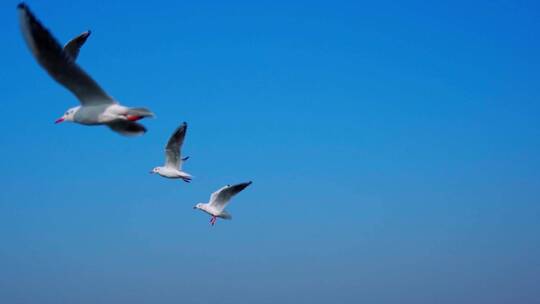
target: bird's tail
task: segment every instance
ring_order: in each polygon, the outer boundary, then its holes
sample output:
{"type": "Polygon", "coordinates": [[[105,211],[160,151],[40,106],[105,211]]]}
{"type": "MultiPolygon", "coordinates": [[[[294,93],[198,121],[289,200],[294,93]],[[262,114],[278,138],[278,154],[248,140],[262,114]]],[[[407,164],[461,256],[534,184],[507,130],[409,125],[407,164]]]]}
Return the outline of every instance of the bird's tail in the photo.
{"type": "Polygon", "coordinates": [[[231,214],[224,210],[223,210],[219,216],[219,217],[224,219],[231,220],[232,218],[231,214]]]}
{"type": "Polygon", "coordinates": [[[184,181],[188,183],[190,183],[193,178],[193,176],[188,173],[187,173],[183,171],[181,171],[180,178],[184,181]]]}
{"type": "Polygon", "coordinates": [[[127,115],[130,116],[143,118],[146,117],[153,117],[155,116],[153,112],[152,113],[149,109],[143,108],[129,108],[127,111],[127,115]]]}

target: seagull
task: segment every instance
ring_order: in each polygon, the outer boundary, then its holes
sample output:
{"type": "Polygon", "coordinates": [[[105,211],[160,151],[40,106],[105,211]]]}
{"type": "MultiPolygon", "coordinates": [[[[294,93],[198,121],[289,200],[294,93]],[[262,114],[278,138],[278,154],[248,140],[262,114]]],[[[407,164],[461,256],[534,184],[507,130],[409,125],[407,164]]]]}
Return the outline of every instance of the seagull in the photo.
{"type": "Polygon", "coordinates": [[[212,194],[208,203],[199,203],[194,206],[193,209],[199,209],[211,215],[210,225],[214,226],[218,217],[225,219],[232,219],[232,217],[229,213],[224,210],[226,206],[229,202],[232,197],[243,190],[247,187],[253,183],[250,181],[234,185],[227,185],[221,188],[212,194]]]}
{"type": "Polygon", "coordinates": [[[165,165],[160,167],[156,167],[149,173],[154,174],[159,174],[159,175],[167,178],[176,179],[180,178],[184,181],[189,183],[193,177],[191,175],[183,171],[182,170],[182,165],[189,157],[181,158],[181,147],[184,141],[185,136],[187,129],[187,123],[183,122],[174,132],[169,139],[165,149],[165,165]]]}
{"type": "Polygon", "coordinates": [[[142,118],[155,116],[152,112],[145,108],[130,108],[119,104],[115,99],[110,96],[80,67],[75,62],[79,49],[91,33],[85,32],[66,44],[64,49],[32,13],[26,4],[20,3],[18,7],[20,26],[25,40],[31,52],[38,62],[47,72],[51,77],[70,91],[77,97],[81,105],[69,109],[54,123],[60,123],[64,121],[68,121],[86,125],[105,125],[114,131],[126,136],[143,135],[146,131],[146,127],[136,122],[142,118]]]}

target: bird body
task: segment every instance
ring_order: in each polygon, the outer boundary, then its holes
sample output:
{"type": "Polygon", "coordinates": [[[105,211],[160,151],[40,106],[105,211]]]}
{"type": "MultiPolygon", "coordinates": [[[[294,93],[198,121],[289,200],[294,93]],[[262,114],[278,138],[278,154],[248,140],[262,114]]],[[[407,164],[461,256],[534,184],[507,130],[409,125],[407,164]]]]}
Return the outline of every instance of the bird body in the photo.
{"type": "Polygon", "coordinates": [[[185,172],[175,168],[172,168],[163,166],[161,167],[156,167],[159,168],[156,173],[163,177],[169,178],[172,179],[182,179],[186,181],[188,181],[192,179],[191,175],[185,172]]]}
{"type": "Polygon", "coordinates": [[[61,119],[64,121],[71,121],[85,125],[97,125],[113,123],[119,120],[134,121],[141,119],[152,114],[145,111],[148,110],[136,110],[115,103],[113,104],[101,104],[89,106],[79,106],[69,109],[61,119]],[[73,116],[69,115],[70,111],[73,111],[73,116]]]}
{"type": "Polygon", "coordinates": [[[220,209],[214,206],[207,204],[202,204],[197,208],[208,214],[214,217],[225,219],[232,219],[232,217],[228,212],[224,210],[220,210],[220,209]]]}

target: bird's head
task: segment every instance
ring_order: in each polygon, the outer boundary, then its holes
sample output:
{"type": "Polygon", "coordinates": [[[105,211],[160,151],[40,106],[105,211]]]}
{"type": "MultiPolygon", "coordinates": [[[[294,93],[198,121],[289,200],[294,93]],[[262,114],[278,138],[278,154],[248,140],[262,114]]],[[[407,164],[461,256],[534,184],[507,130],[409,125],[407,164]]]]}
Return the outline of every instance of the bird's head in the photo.
{"type": "Polygon", "coordinates": [[[159,173],[161,168],[160,167],[156,167],[154,168],[148,173],[153,174],[159,173]]]}
{"type": "Polygon", "coordinates": [[[74,121],[74,117],[76,113],[80,108],[80,106],[79,106],[68,109],[64,114],[64,115],[55,121],[56,124],[66,121],[74,121]]]}
{"type": "Polygon", "coordinates": [[[192,208],[195,209],[203,209],[203,203],[198,203],[192,208]]]}

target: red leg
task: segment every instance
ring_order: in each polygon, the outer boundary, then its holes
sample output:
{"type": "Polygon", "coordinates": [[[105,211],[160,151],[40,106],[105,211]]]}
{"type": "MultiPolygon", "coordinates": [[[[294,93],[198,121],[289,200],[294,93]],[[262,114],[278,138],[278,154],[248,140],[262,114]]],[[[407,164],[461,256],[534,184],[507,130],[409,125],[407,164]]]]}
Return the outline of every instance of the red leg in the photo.
{"type": "Polygon", "coordinates": [[[132,121],[136,121],[141,119],[144,117],[133,115],[128,115],[126,116],[127,120],[132,121]]]}

